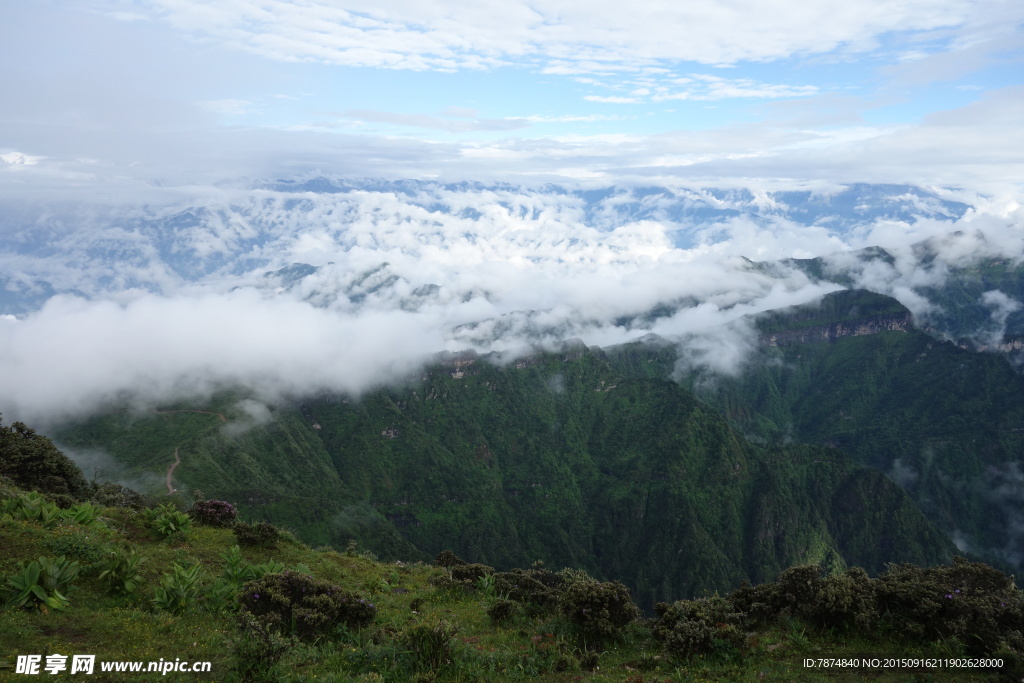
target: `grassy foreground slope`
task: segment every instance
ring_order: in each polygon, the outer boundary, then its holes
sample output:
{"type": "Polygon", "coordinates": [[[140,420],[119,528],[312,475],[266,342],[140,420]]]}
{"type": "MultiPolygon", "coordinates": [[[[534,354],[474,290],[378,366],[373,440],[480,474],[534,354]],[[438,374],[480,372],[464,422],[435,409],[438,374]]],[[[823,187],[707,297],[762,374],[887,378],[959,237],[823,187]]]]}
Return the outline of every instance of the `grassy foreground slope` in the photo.
{"type": "Polygon", "coordinates": [[[598,577],[623,580],[647,610],[658,601],[773,579],[785,567],[812,561],[836,569],[857,564],[877,573],[891,560],[931,564],[950,560],[954,549],[901,489],[876,472],[855,466],[836,450],[820,447],[753,446],[689,392],[663,379],[631,378],[613,368],[601,352],[580,347],[561,354],[542,354],[502,368],[469,356],[432,367],[403,386],[375,391],[358,400],[327,395],[276,410],[271,421],[240,430],[239,410],[229,403],[205,408],[226,414],[226,424],[214,415],[182,411],[132,417],[125,413],[110,414],[59,432],[60,442],[79,448],[103,448],[135,473],[161,474],[180,451],[182,463],[173,473],[179,489],[200,488],[208,495],[238,502],[245,513],[293,528],[303,540],[343,547],[350,537],[384,558],[427,559],[448,547],[470,560],[508,569],[542,559],[551,566],[583,568],[598,577]]]}
{"type": "Polygon", "coordinates": [[[600,583],[577,571],[555,573],[539,568],[501,572],[442,553],[435,564],[383,562],[356,550],[313,549],[270,527],[234,523],[224,504],[199,503],[188,518],[171,505],[146,509],[138,494],[103,485],[75,496],[54,493],[41,498],[0,477],[0,579],[0,680],[31,680],[14,669],[22,656],[96,655],[92,680],[331,681],[594,681],[642,683],[697,681],[842,681],[875,680],[986,681],[1015,680],[1024,674],[1024,598],[1011,580],[991,568],[962,561],[928,570],[904,564],[873,580],[858,569],[823,577],[820,566],[787,569],[776,583],[742,588],[724,597],[660,604],[657,619],[641,619],[622,584],[600,583]],[[20,580],[34,564],[61,568],[36,582],[44,597],[60,594],[62,601],[47,603],[32,593],[19,602],[20,580]],[[150,663],[178,662],[210,664],[203,672],[144,672],[150,663]],[[143,673],[104,670],[113,662],[140,662],[143,673]],[[846,665],[821,668],[823,658],[846,660],[846,665]],[[136,558],[134,574],[117,559],[136,558]],[[178,519],[177,528],[167,531],[166,519],[178,519]]]}

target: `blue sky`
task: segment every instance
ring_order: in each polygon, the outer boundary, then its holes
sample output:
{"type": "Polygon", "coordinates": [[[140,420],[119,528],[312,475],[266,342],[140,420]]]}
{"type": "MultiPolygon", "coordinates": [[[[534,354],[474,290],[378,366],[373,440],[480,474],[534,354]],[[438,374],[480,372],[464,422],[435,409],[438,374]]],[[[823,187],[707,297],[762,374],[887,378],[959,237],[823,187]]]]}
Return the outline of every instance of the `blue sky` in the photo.
{"type": "Polygon", "coordinates": [[[1004,0],[863,0],[847,4],[801,0],[756,0],[618,3],[590,0],[454,2],[278,0],[87,0],[80,2],[4,3],[0,13],[6,36],[0,48],[0,82],[6,105],[0,109],[0,187],[74,188],[86,183],[182,184],[231,177],[316,171],[363,175],[615,183],[638,177],[677,179],[732,176],[897,182],[1015,188],[1024,170],[1019,154],[1024,106],[1022,21],[1024,5],[1004,0]]]}

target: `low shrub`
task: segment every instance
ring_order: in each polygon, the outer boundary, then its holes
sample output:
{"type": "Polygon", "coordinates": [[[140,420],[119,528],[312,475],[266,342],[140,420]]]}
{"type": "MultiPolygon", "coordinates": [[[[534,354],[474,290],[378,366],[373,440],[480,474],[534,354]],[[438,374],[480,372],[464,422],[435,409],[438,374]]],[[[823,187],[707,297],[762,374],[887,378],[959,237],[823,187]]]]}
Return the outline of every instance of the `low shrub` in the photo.
{"type": "Polygon", "coordinates": [[[856,630],[865,633],[872,633],[876,628],[879,617],[875,592],[875,583],[862,568],[856,567],[841,573],[829,575],[822,580],[814,600],[806,605],[801,611],[808,620],[820,628],[837,630],[847,632],[856,630]]]}
{"type": "Polygon", "coordinates": [[[493,623],[498,624],[507,622],[514,618],[519,609],[517,603],[510,600],[498,600],[488,608],[487,613],[493,623]]]}
{"type": "Polygon", "coordinates": [[[249,524],[238,520],[233,526],[233,530],[238,543],[243,546],[252,547],[275,548],[279,537],[278,529],[268,522],[262,521],[255,524],[249,524]]]}
{"type": "Polygon", "coordinates": [[[480,579],[493,575],[495,572],[494,568],[483,564],[468,564],[454,565],[448,569],[453,580],[458,582],[467,587],[476,587],[480,579]]]}
{"type": "Polygon", "coordinates": [[[278,663],[287,651],[295,646],[296,642],[293,638],[283,635],[264,621],[249,613],[241,613],[238,622],[240,635],[233,643],[234,672],[244,681],[275,681],[280,680],[277,669],[278,663]]]}
{"type": "Polygon", "coordinates": [[[469,564],[463,560],[450,550],[443,550],[435,557],[434,564],[437,566],[449,569],[453,567],[469,564]]]}
{"type": "Polygon", "coordinates": [[[894,632],[910,637],[932,641],[953,638],[963,641],[974,657],[989,654],[1012,634],[1024,632],[1024,601],[1012,578],[987,565],[956,557],[951,565],[922,568],[910,564],[892,565],[874,583],[876,599],[882,623],[894,632]]]}
{"type": "Polygon", "coordinates": [[[745,616],[729,598],[716,597],[676,602],[671,604],[658,603],[655,608],[657,618],[652,627],[653,636],[662,642],[667,654],[680,659],[703,655],[729,656],[744,644],[745,616]]]}
{"type": "Polygon", "coordinates": [[[312,640],[331,633],[336,628],[342,626],[351,629],[360,629],[372,623],[376,615],[375,605],[358,595],[339,586],[312,576],[289,571],[267,575],[244,584],[240,597],[241,611],[252,615],[268,624],[272,628],[285,635],[294,635],[304,640],[312,640]]]}
{"type": "Polygon", "coordinates": [[[541,610],[552,610],[557,608],[562,589],[566,582],[565,577],[543,569],[514,569],[507,572],[502,572],[495,574],[495,593],[517,602],[531,605],[541,610]]]}
{"type": "Polygon", "coordinates": [[[102,507],[116,507],[140,510],[147,507],[152,501],[151,497],[146,496],[124,486],[108,482],[99,486],[92,496],[92,501],[102,507]]]}
{"type": "Polygon", "coordinates": [[[237,520],[237,511],[234,505],[226,501],[214,500],[202,500],[196,502],[189,511],[189,516],[198,523],[208,526],[223,528],[231,528],[237,520]]]}
{"type": "Polygon", "coordinates": [[[627,587],[620,582],[599,582],[591,580],[571,582],[564,588],[559,599],[559,609],[580,631],[585,638],[591,638],[596,645],[617,634],[624,626],[638,618],[641,613],[639,609],[632,601],[627,587]]]}

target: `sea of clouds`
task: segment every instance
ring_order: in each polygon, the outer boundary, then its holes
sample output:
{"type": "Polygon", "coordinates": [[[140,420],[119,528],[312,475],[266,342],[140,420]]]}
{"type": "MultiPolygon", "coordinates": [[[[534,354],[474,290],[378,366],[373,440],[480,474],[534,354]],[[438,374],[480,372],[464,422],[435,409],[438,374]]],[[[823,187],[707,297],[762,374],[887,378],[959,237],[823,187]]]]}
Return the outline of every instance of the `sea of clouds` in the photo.
{"type": "MultiPolygon", "coordinates": [[[[8,202],[0,267],[6,309],[0,323],[0,409],[6,418],[46,424],[87,415],[113,403],[151,405],[178,399],[200,400],[225,387],[244,387],[264,403],[324,390],[357,393],[409,375],[442,351],[494,352],[501,361],[573,340],[603,347],[655,334],[681,343],[688,361],[721,372],[736,372],[757,340],[745,315],[813,301],[840,285],[812,281],[801,271],[781,264],[767,269],[754,263],[825,255],[860,286],[895,296],[921,317],[934,307],[918,290],[941,283],[950,269],[990,255],[1024,259],[1024,210],[1013,201],[934,189],[928,196],[888,189],[874,195],[896,209],[801,219],[804,207],[782,203],[777,188],[754,187],[727,193],[681,188],[606,188],[595,195],[553,186],[534,187],[353,182],[343,188],[326,180],[318,192],[269,182],[235,183],[160,202],[129,204],[8,202]],[[854,250],[877,244],[896,256],[892,263],[861,260],[854,250]],[[924,264],[910,245],[930,239],[935,257],[924,264]],[[679,209],[686,204],[719,208],[715,217],[679,209]]],[[[984,303],[1001,319],[1020,304],[1000,293],[989,293],[984,303]]],[[[843,186],[800,187],[808,204],[842,194],[843,186]]]]}

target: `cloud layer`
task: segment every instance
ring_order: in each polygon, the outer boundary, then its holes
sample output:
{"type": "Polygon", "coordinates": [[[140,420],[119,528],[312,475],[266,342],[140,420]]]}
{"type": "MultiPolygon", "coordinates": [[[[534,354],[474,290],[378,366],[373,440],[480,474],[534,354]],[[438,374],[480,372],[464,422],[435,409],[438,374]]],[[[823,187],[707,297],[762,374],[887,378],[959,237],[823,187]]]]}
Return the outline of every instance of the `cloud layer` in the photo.
{"type": "MultiPolygon", "coordinates": [[[[1023,256],[1021,207],[964,193],[947,193],[947,199],[907,189],[819,187],[793,194],[762,189],[608,188],[595,194],[556,187],[453,186],[425,183],[342,183],[311,177],[298,182],[213,191],[201,200],[149,206],[52,206],[44,216],[24,209],[4,229],[9,249],[1,253],[8,306],[35,299],[43,306],[0,319],[0,412],[40,422],[88,413],[111,401],[160,402],[179,397],[202,397],[227,386],[246,387],[263,401],[324,390],[357,392],[411,373],[438,351],[497,351],[509,356],[575,338],[597,345],[619,344],[651,333],[685,340],[690,360],[724,372],[737,369],[754,340],[750,329],[735,322],[746,314],[807,302],[837,286],[811,283],[801,272],[782,268],[770,273],[748,261],[810,256],[881,244],[894,250],[896,263],[857,270],[862,285],[894,294],[924,316],[928,308],[913,288],[940,281],[949,267],[983,255],[1023,256]],[[845,210],[805,217],[836,202],[873,196],[874,214],[845,210]],[[937,257],[924,266],[910,249],[910,243],[939,235],[937,257]]],[[[986,295],[995,313],[1011,311],[1016,302],[995,293],[986,295]]]]}
{"type": "MultiPolygon", "coordinates": [[[[738,0],[726,3],[703,0],[681,4],[649,0],[633,3],[626,12],[620,4],[604,1],[557,0],[540,4],[517,1],[449,5],[401,0],[382,2],[348,1],[343,8],[334,3],[319,1],[296,4],[274,0],[210,1],[158,0],[146,4],[163,20],[181,30],[224,41],[237,48],[282,61],[303,60],[355,66],[415,69],[487,68],[528,56],[557,63],[641,64],[664,60],[718,64],[779,59],[798,54],[825,53],[841,47],[853,53],[874,50],[883,35],[896,31],[927,31],[977,23],[979,3],[962,0],[932,0],[866,1],[842,4],[820,1],[795,3],[784,0],[738,0]]],[[[1014,14],[1011,4],[996,4],[1003,16],[1014,14]]]]}

